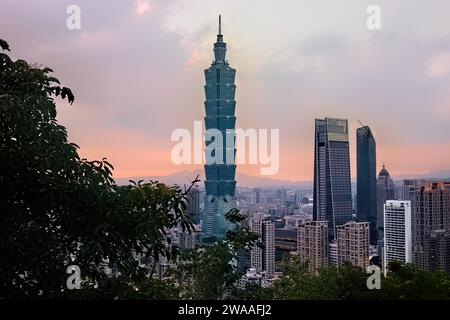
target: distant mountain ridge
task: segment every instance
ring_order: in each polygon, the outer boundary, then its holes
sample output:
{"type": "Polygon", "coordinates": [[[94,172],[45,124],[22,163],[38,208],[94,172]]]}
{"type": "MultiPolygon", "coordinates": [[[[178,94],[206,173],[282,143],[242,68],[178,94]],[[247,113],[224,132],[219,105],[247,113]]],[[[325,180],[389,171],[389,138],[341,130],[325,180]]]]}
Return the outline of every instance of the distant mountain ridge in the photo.
{"type": "MultiPolygon", "coordinates": [[[[117,184],[121,185],[125,185],[129,184],[129,180],[137,181],[141,180],[150,181],[148,180],[159,181],[171,185],[177,184],[181,186],[190,184],[198,175],[201,182],[200,183],[204,182],[204,170],[198,170],[190,171],[186,170],[177,172],[176,172],[166,176],[144,176],[140,177],[118,178],[115,179],[117,184]]],[[[237,173],[236,181],[237,180],[238,187],[283,187],[281,186],[297,188],[312,188],[312,181],[293,181],[277,179],[273,179],[262,176],[253,176],[241,173],[237,173]]],[[[450,170],[441,170],[443,171],[438,171],[422,174],[403,175],[393,176],[394,180],[399,181],[405,179],[441,179],[450,180],[450,170]]],[[[356,183],[356,178],[352,178],[352,182],[356,183]]]]}
{"type": "Polygon", "coordinates": [[[395,174],[393,177],[394,180],[413,179],[437,179],[450,180],[450,170],[440,170],[438,171],[432,171],[428,173],[422,174],[401,175],[396,176],[395,174]]]}
{"type": "MultiPolygon", "coordinates": [[[[148,180],[159,181],[171,185],[177,184],[182,185],[188,184],[198,176],[202,184],[205,178],[203,170],[185,171],[181,171],[165,176],[145,176],[141,177],[119,178],[115,179],[117,184],[122,185],[129,184],[129,180],[137,181],[143,180],[150,181],[148,180]]],[[[236,178],[238,187],[270,187],[285,186],[303,188],[312,188],[312,181],[295,181],[272,179],[261,176],[253,176],[241,173],[238,173],[236,178]]]]}

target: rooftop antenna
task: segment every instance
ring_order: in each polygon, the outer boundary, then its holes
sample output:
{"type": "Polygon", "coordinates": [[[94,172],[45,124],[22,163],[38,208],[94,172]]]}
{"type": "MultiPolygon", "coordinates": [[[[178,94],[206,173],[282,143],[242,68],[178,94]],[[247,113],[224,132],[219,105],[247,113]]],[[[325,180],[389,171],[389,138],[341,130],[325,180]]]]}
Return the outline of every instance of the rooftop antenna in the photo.
{"type": "Polygon", "coordinates": [[[219,13],[219,30],[218,34],[221,35],[222,34],[221,31],[221,16],[219,13]]]}
{"type": "Polygon", "coordinates": [[[365,126],[361,121],[357,119],[357,120],[360,125],[364,127],[365,126]]]}

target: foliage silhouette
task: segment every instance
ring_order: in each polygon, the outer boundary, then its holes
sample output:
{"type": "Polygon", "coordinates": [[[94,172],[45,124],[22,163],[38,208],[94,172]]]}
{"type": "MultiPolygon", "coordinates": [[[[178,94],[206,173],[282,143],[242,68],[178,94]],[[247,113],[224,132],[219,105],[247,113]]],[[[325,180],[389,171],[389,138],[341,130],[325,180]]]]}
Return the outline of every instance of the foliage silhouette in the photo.
{"type": "MultiPolygon", "coordinates": [[[[60,97],[72,104],[75,98],[69,88],[60,86],[59,81],[50,75],[53,71],[47,67],[33,66],[22,60],[14,61],[3,51],[0,55],[0,275],[0,298],[22,297],[41,298],[64,296],[68,294],[66,287],[66,267],[73,264],[80,266],[85,293],[95,286],[98,292],[102,292],[104,283],[110,283],[104,289],[119,288],[120,284],[111,285],[111,281],[144,285],[154,269],[140,264],[137,258],[146,259],[155,265],[160,257],[174,258],[177,253],[177,249],[167,245],[169,239],[166,231],[178,225],[188,231],[192,229],[192,223],[186,213],[186,195],[179,186],[169,187],[159,182],[137,183],[127,186],[117,186],[112,177],[113,166],[105,159],[94,161],[79,158],[77,145],[68,141],[66,128],[59,124],[56,119],[55,97],[60,97]],[[108,269],[121,276],[113,279],[108,275],[108,269]]],[[[0,43],[3,50],[9,50],[8,44],[2,39],[0,43]]],[[[165,297],[164,290],[160,294],[165,297]]]]}

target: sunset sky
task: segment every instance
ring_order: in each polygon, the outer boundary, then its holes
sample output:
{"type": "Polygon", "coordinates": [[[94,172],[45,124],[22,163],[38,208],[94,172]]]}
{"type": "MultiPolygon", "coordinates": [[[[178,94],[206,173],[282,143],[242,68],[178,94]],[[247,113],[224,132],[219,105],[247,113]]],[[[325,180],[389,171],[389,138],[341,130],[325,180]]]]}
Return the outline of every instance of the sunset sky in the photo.
{"type": "MultiPolygon", "coordinates": [[[[10,44],[12,56],[52,67],[55,76],[75,93],[75,103],[71,106],[58,102],[58,119],[68,128],[70,141],[80,144],[82,156],[95,159],[106,157],[115,165],[115,177],[165,175],[178,171],[195,169],[190,165],[182,166],[171,164],[170,152],[175,143],[170,140],[171,132],[179,127],[193,130],[193,122],[204,118],[203,70],[211,64],[219,14],[222,14],[224,40],[228,45],[227,57],[231,66],[237,69],[237,128],[280,129],[280,171],[273,179],[311,180],[313,171],[314,118],[328,117],[348,118],[350,126],[352,174],[355,175],[355,131],[359,120],[371,127],[377,141],[378,167],[385,163],[392,175],[419,174],[450,169],[450,0],[421,1],[399,0],[293,1],[255,0],[142,0],[138,1],[46,0],[1,0],[0,5],[0,36],[10,44]],[[73,3],[81,8],[81,30],[69,30],[66,26],[66,8],[73,3]],[[374,3],[381,8],[381,30],[368,30],[366,8],[374,3]]],[[[240,172],[258,175],[260,166],[246,166],[237,168],[240,172]]]]}

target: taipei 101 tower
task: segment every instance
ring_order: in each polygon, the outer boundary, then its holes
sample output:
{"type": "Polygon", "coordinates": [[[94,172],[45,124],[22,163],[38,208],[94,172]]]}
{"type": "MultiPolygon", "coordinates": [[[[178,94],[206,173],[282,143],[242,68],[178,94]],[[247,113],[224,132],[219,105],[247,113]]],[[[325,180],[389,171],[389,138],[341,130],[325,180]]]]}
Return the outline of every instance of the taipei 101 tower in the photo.
{"type": "Polygon", "coordinates": [[[205,119],[205,129],[215,129],[221,133],[223,144],[221,150],[208,151],[208,145],[214,142],[214,138],[206,139],[205,191],[206,199],[202,221],[202,238],[204,242],[211,242],[223,240],[227,231],[233,227],[226,219],[225,215],[229,210],[236,207],[235,192],[236,187],[235,172],[236,174],[234,139],[234,133],[236,120],[235,113],[236,102],[235,97],[235,78],[236,70],[230,67],[226,58],[226,47],[221,30],[221,16],[219,16],[219,29],[217,40],[214,44],[214,60],[209,68],[205,70],[205,119]],[[226,145],[227,137],[229,141],[233,141],[232,146],[226,145]],[[212,155],[213,160],[208,160],[208,154],[212,155]]]}

